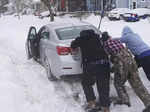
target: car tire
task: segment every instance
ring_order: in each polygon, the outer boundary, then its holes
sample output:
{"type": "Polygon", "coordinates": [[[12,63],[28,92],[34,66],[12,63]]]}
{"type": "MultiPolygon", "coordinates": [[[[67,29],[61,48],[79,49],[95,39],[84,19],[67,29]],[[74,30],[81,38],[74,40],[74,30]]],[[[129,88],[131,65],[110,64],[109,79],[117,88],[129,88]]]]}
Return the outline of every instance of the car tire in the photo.
{"type": "Polygon", "coordinates": [[[121,16],[119,16],[118,20],[121,20],[121,16]]]}
{"type": "Polygon", "coordinates": [[[50,64],[47,57],[45,57],[44,64],[44,66],[46,70],[47,78],[51,81],[56,81],[57,79],[53,74],[51,70],[50,64]]]}
{"type": "Polygon", "coordinates": [[[107,18],[111,21],[113,21],[113,19],[109,17],[107,18]]]}

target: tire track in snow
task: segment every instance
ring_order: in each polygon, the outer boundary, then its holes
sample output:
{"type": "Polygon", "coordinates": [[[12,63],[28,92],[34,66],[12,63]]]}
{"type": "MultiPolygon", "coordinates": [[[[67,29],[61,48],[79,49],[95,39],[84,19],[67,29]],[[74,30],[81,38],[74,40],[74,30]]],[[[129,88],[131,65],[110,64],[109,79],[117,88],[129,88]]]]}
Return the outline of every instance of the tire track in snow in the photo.
{"type": "Polygon", "coordinates": [[[1,46],[0,52],[5,56],[7,56],[10,61],[9,61],[8,65],[10,66],[9,71],[10,73],[11,71],[11,83],[15,84],[20,90],[17,90],[24,94],[21,99],[22,101],[23,99],[24,104],[20,105],[21,106],[18,111],[18,112],[27,108],[30,109],[25,111],[28,112],[32,112],[36,110],[37,112],[41,112],[45,107],[45,111],[43,112],[49,112],[52,108],[54,112],[59,112],[63,110],[65,112],[75,112],[81,110],[79,105],[74,101],[72,97],[69,97],[70,95],[71,94],[66,92],[70,91],[71,93],[70,87],[68,87],[67,86],[65,83],[58,83],[63,85],[60,86],[63,87],[63,86],[68,88],[67,89],[67,90],[60,88],[62,89],[59,88],[57,84],[52,83],[47,80],[45,69],[35,62],[30,60],[28,62],[26,59],[22,60],[17,57],[18,53],[14,49],[4,48],[4,46],[1,46]],[[59,107],[61,108],[56,108],[60,105],[63,105],[59,107]],[[68,102],[64,101],[67,100],[68,100],[68,102]],[[75,106],[75,108],[72,107],[75,106]],[[73,108],[68,108],[71,107],[73,108]]]}
{"type": "MultiPolygon", "coordinates": [[[[79,105],[75,102],[71,96],[72,96],[72,91],[70,85],[64,82],[53,83],[48,81],[46,75],[45,69],[40,65],[34,61],[31,60],[27,61],[26,59],[22,60],[18,59],[16,54],[14,50],[10,49],[6,50],[6,47],[5,50],[0,49],[1,53],[6,56],[9,60],[10,61],[9,66],[10,66],[9,71],[10,72],[12,73],[13,77],[11,80],[12,83],[19,87],[19,88],[22,92],[24,95],[20,96],[23,102],[24,102],[20,107],[17,112],[21,111],[26,110],[25,112],[35,112],[33,111],[40,112],[44,110],[42,109],[45,109],[44,112],[48,112],[51,110],[53,110],[53,112],[75,112],[80,110],[80,112],[82,112],[82,110],[79,105]],[[25,109],[28,108],[28,110],[25,109]]],[[[135,110],[126,108],[127,107],[122,108],[122,106],[117,106],[117,108],[112,107],[112,112],[117,110],[118,111],[119,111],[125,108],[126,111],[135,112],[133,111],[135,110]]],[[[137,97],[136,98],[135,96],[134,101],[136,101],[137,97]]],[[[129,94],[134,94],[132,93],[131,93],[129,94]]]]}

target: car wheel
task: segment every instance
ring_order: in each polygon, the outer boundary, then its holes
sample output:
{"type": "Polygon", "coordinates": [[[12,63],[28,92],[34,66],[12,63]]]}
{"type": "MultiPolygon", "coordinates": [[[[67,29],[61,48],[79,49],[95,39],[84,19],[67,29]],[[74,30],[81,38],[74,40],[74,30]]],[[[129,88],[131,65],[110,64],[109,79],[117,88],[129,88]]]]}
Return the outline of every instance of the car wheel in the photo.
{"type": "Polygon", "coordinates": [[[46,65],[44,65],[46,70],[47,76],[47,78],[51,81],[56,81],[57,79],[52,73],[50,65],[47,57],[45,57],[45,62],[44,60],[45,64],[46,65]]]}
{"type": "Polygon", "coordinates": [[[118,20],[121,20],[121,16],[119,16],[118,20]]]}
{"type": "Polygon", "coordinates": [[[113,19],[109,17],[108,18],[111,22],[113,19]]]}

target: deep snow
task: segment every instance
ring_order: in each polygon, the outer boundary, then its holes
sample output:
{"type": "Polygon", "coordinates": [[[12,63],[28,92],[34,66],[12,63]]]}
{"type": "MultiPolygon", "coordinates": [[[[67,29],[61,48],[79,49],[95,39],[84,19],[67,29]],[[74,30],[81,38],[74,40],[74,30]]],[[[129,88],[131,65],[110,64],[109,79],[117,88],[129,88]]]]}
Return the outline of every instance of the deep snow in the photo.
{"type": "MultiPolygon", "coordinates": [[[[18,18],[11,16],[4,16],[0,18],[0,29],[1,33],[0,38],[0,58],[1,62],[0,67],[0,111],[5,112],[84,112],[81,108],[81,104],[83,104],[85,99],[82,93],[81,96],[82,100],[79,102],[74,101],[72,97],[73,92],[71,86],[64,82],[53,83],[48,81],[45,70],[41,65],[32,60],[27,60],[25,50],[25,42],[27,37],[28,31],[30,26],[36,26],[38,30],[42,25],[50,23],[48,18],[41,20],[34,16],[22,16],[19,21],[18,18]]],[[[101,31],[108,31],[112,37],[120,37],[122,29],[125,25],[129,26],[136,32],[141,35],[145,42],[150,45],[150,39],[149,37],[150,33],[149,28],[150,30],[150,23],[146,20],[142,20],[138,22],[133,23],[129,23],[122,21],[110,21],[106,18],[102,20],[101,31]]],[[[144,107],[141,102],[133,92],[131,88],[127,83],[128,92],[131,99],[132,107],[130,108],[124,105],[120,106],[115,106],[111,105],[111,112],[141,112],[144,107]]],[[[99,17],[92,15],[84,20],[96,26],[98,26],[99,21],[99,17]]],[[[141,78],[148,89],[150,90],[150,82],[145,78],[145,74],[143,73],[142,69],[139,69],[141,78]]],[[[56,22],[65,21],[74,21],[74,19],[71,19],[67,17],[56,18],[56,22]]],[[[112,87],[111,91],[111,95],[116,95],[114,88],[112,87]]],[[[79,83],[74,85],[80,88],[75,91],[80,91],[81,89],[79,83]]]]}

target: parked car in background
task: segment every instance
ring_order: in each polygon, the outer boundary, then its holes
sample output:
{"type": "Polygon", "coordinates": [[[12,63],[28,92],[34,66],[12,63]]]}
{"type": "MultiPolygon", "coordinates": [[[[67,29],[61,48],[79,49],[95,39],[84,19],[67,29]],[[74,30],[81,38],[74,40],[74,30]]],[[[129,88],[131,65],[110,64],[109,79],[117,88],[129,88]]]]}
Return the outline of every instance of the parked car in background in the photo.
{"type": "Polygon", "coordinates": [[[32,14],[35,16],[41,16],[40,12],[38,11],[36,11],[32,14]]]}
{"type": "Polygon", "coordinates": [[[39,17],[41,19],[46,18],[44,17],[49,17],[50,15],[49,11],[44,11],[46,12],[42,12],[39,17]]]}
{"type": "Polygon", "coordinates": [[[13,15],[14,13],[14,11],[8,11],[4,13],[2,14],[4,15],[13,15]]]}
{"type": "Polygon", "coordinates": [[[149,15],[150,17],[150,9],[146,8],[136,8],[138,9],[134,9],[133,8],[132,13],[136,13],[139,17],[140,18],[144,19],[148,17],[149,15]]]}
{"type": "Polygon", "coordinates": [[[133,13],[126,13],[122,15],[123,19],[128,22],[134,22],[139,21],[139,16],[137,14],[133,13]]]}
{"type": "Polygon", "coordinates": [[[70,45],[72,41],[73,40],[80,35],[81,30],[92,29],[96,32],[94,33],[100,34],[100,32],[97,28],[92,25],[91,24],[79,21],[72,21],[74,22],[60,23],[56,23],[54,22],[50,24],[44,26],[40,28],[41,29],[37,32],[36,28],[32,26],[29,30],[28,36],[26,42],[26,50],[28,59],[30,59],[32,58],[38,62],[45,67],[47,74],[48,79],[53,80],[60,78],[64,76],[72,76],[77,75],[82,73],[81,65],[80,50],[73,51],[70,47],[70,45]]]}
{"type": "MultiPolygon", "coordinates": [[[[39,17],[41,19],[45,18],[46,17],[50,17],[50,12],[49,11],[45,11],[41,13],[39,17]]],[[[55,8],[52,8],[52,11],[55,17],[57,15],[56,12],[57,12],[55,8]]]]}
{"type": "Polygon", "coordinates": [[[123,14],[129,12],[131,10],[127,8],[116,8],[112,10],[108,13],[108,18],[111,20],[120,20],[121,19],[123,14]]]}

